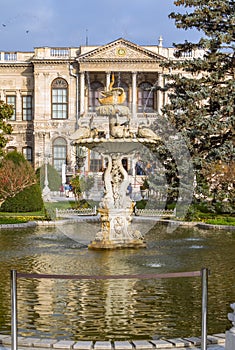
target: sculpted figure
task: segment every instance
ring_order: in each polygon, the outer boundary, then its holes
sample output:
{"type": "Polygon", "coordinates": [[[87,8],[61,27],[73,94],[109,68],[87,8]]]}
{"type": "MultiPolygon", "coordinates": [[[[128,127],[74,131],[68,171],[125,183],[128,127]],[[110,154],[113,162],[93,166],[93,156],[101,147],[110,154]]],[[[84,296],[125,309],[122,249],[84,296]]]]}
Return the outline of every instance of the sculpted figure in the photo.
{"type": "Polygon", "coordinates": [[[101,95],[102,97],[98,99],[99,103],[102,105],[122,104],[125,100],[126,99],[126,95],[123,88],[119,87],[115,88],[113,88],[114,82],[114,74],[112,74],[111,81],[109,86],[108,91],[101,91],[101,95]]]}
{"type": "Polygon", "coordinates": [[[70,139],[75,141],[77,140],[90,138],[90,137],[94,138],[98,136],[98,132],[97,128],[93,127],[92,128],[93,118],[92,116],[88,122],[90,123],[87,125],[82,125],[80,121],[80,125],[79,123],[78,128],[70,137],[70,139]]]}
{"type": "Polygon", "coordinates": [[[107,206],[113,207],[114,203],[113,191],[112,184],[112,176],[111,172],[112,168],[112,160],[110,156],[108,156],[108,163],[107,167],[104,172],[104,180],[105,194],[102,202],[102,206],[105,207],[109,207],[107,206]]]}
{"type": "Polygon", "coordinates": [[[120,172],[122,175],[122,182],[120,186],[120,206],[123,207],[128,207],[130,206],[132,201],[131,200],[126,194],[129,183],[129,177],[127,172],[123,166],[121,156],[118,160],[118,164],[119,166],[120,172]]]}
{"type": "Polygon", "coordinates": [[[142,138],[148,138],[154,140],[160,140],[160,138],[150,127],[151,122],[150,121],[147,117],[147,123],[142,125],[139,125],[137,131],[137,135],[135,136],[142,138]]]}
{"type": "Polygon", "coordinates": [[[154,131],[147,127],[143,125],[142,127],[141,124],[138,128],[137,133],[137,137],[144,138],[149,138],[155,140],[160,140],[160,138],[154,131]]]}
{"type": "Polygon", "coordinates": [[[91,133],[91,131],[89,127],[87,126],[80,126],[70,137],[71,140],[77,140],[85,138],[89,138],[91,133]]]}
{"type": "Polygon", "coordinates": [[[128,138],[130,136],[129,127],[125,125],[121,125],[118,123],[110,123],[110,135],[115,138],[128,138]]]}

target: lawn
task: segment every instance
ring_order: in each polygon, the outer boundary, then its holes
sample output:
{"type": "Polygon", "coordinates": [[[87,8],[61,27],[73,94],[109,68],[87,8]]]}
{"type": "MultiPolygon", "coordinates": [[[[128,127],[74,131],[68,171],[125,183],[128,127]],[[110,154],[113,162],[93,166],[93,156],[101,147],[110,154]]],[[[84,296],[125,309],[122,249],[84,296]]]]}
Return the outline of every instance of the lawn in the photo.
{"type": "Polygon", "coordinates": [[[44,211],[34,212],[18,213],[0,212],[0,224],[11,224],[24,223],[29,221],[50,220],[54,220],[55,218],[55,212],[56,208],[61,209],[65,209],[74,208],[76,204],[74,201],[70,201],[66,200],[68,201],[50,202],[46,202],[44,203],[45,209],[44,211]]]}
{"type": "Polygon", "coordinates": [[[24,223],[29,221],[44,220],[45,218],[45,212],[39,211],[40,212],[36,212],[18,213],[0,212],[0,224],[13,224],[24,223]]]}
{"type": "MultiPolygon", "coordinates": [[[[45,207],[45,211],[34,212],[20,213],[14,213],[0,212],[0,224],[5,224],[24,223],[29,221],[50,220],[55,220],[55,212],[56,208],[61,209],[66,209],[73,208],[77,205],[74,201],[68,201],[51,202],[44,202],[45,207]]],[[[198,221],[210,224],[217,225],[224,225],[235,226],[235,215],[230,215],[226,214],[222,215],[218,215],[210,213],[205,213],[197,212],[197,216],[194,221],[198,221]]],[[[97,205],[98,207],[98,203],[93,202],[91,206],[97,205]]],[[[83,201],[80,202],[84,204],[83,201]]]]}

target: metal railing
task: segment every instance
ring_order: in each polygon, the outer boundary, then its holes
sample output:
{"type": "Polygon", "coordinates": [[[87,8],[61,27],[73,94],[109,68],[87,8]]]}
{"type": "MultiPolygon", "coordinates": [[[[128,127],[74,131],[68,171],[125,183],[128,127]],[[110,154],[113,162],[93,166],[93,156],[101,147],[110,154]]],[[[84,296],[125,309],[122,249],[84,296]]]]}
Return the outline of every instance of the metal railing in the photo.
{"type": "Polygon", "coordinates": [[[145,209],[140,209],[136,208],[135,211],[135,215],[138,216],[142,216],[159,217],[176,217],[176,209],[172,210],[158,209],[153,209],[149,208],[145,209]]]}
{"type": "Polygon", "coordinates": [[[96,206],[91,208],[87,208],[71,209],[73,208],[65,209],[60,209],[56,208],[56,216],[57,218],[62,217],[78,216],[87,215],[97,215],[97,210],[96,206]]]}
{"type": "Polygon", "coordinates": [[[15,270],[11,270],[11,350],[18,350],[18,345],[17,312],[17,278],[44,279],[58,279],[81,280],[103,280],[116,279],[157,279],[168,278],[191,277],[201,277],[202,295],[201,311],[202,315],[201,320],[201,350],[207,350],[207,314],[208,292],[208,282],[209,270],[206,268],[202,268],[201,271],[183,272],[167,273],[161,274],[157,274],[115,275],[68,275],[46,274],[38,274],[20,273],[15,270]]]}

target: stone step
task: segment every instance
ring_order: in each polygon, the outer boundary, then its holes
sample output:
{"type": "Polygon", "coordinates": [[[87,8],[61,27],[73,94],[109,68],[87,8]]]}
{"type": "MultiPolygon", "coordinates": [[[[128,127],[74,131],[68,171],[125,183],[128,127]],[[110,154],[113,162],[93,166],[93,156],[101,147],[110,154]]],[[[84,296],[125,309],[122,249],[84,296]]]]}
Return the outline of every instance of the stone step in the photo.
{"type": "MultiPolygon", "coordinates": [[[[18,337],[18,346],[20,350],[44,350],[57,349],[68,350],[72,349],[77,350],[149,350],[153,349],[164,350],[175,350],[173,349],[181,350],[190,348],[191,349],[200,349],[201,345],[201,339],[197,337],[178,338],[168,339],[146,340],[120,341],[84,341],[82,340],[78,341],[66,340],[44,339],[29,337],[18,337]]],[[[221,333],[222,334],[214,334],[207,337],[208,350],[220,350],[224,349],[225,341],[225,334],[221,333]]],[[[7,335],[0,335],[0,350],[11,350],[11,336],[7,335]]]]}

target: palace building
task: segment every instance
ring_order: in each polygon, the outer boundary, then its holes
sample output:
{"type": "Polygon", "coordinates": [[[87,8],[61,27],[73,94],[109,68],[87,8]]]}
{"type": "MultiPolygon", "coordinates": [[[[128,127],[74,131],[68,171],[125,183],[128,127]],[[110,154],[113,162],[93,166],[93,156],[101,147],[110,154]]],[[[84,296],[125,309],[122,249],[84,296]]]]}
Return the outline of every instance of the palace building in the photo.
{"type": "MultiPolygon", "coordinates": [[[[174,48],[164,48],[160,37],[158,45],[146,46],[141,46],[121,38],[102,46],[56,47],[36,47],[33,52],[0,52],[0,99],[14,107],[14,113],[10,122],[14,128],[7,145],[7,151],[16,150],[23,153],[37,170],[46,160],[60,172],[65,163],[68,175],[75,172],[79,155],[71,144],[70,137],[79,126],[80,119],[92,118],[99,103],[100,92],[108,89],[111,78],[114,73],[116,86],[122,87],[126,94],[125,104],[129,106],[132,114],[138,119],[149,117],[154,118],[157,114],[161,114],[161,109],[167,101],[167,94],[155,89],[154,86],[164,86],[165,82],[164,72],[160,64],[164,59],[174,59],[174,48]]],[[[97,172],[103,166],[101,157],[90,151],[86,155],[86,160],[84,168],[86,172],[97,172]]],[[[177,59],[192,59],[201,53],[196,51],[187,53],[186,57],[182,57],[177,59]]]]}

